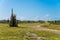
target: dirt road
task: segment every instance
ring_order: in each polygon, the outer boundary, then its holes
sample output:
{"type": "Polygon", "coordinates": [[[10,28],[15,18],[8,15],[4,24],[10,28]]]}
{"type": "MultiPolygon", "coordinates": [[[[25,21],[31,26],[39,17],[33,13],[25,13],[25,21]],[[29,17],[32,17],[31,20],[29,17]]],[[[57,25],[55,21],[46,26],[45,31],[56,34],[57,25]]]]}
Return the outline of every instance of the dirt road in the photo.
{"type": "Polygon", "coordinates": [[[46,31],[58,34],[60,35],[60,30],[48,29],[49,28],[40,27],[40,25],[38,25],[35,27],[32,28],[39,31],[46,31]]]}

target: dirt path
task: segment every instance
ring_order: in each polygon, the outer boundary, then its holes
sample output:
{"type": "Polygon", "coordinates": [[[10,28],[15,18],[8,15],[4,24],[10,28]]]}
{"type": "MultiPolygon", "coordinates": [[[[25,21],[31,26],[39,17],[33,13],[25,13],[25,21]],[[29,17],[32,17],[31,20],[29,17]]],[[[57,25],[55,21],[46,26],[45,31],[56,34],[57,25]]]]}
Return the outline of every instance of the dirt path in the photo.
{"type": "Polygon", "coordinates": [[[58,34],[60,35],[60,30],[55,30],[46,28],[40,27],[40,25],[39,25],[35,27],[33,27],[33,29],[41,31],[42,29],[42,31],[46,31],[58,34]]]}

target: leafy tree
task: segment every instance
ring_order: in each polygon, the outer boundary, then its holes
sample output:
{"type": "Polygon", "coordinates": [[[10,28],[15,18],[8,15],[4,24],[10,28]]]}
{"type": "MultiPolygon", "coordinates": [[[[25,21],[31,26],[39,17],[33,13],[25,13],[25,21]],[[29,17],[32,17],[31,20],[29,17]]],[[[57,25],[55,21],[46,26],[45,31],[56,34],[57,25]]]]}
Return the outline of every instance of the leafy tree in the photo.
{"type": "Polygon", "coordinates": [[[10,21],[10,27],[18,27],[16,17],[17,16],[13,14],[13,8],[12,11],[11,17],[9,23],[10,21]]]}

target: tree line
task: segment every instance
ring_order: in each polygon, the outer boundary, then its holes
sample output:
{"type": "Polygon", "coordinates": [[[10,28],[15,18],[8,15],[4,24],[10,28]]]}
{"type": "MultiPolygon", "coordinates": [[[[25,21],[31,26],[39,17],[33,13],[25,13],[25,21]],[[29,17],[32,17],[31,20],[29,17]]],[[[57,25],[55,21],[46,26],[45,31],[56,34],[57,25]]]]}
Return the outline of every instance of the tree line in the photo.
{"type": "MultiPolygon", "coordinates": [[[[29,20],[25,21],[17,20],[16,19],[17,23],[44,23],[46,22],[41,20],[35,21],[31,21],[29,20]]],[[[47,21],[48,23],[55,24],[60,24],[60,20],[55,20],[51,21],[47,21]]],[[[9,20],[0,20],[0,23],[9,23],[9,20]]]]}

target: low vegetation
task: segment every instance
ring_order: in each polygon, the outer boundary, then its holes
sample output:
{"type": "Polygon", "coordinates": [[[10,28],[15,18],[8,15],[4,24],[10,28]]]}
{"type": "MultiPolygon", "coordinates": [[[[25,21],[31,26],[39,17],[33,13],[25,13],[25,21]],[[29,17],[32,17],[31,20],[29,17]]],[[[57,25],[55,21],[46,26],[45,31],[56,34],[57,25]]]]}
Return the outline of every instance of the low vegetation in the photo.
{"type": "Polygon", "coordinates": [[[23,23],[17,24],[20,26],[18,27],[9,27],[9,25],[7,24],[1,24],[0,22],[0,40],[34,40],[32,39],[27,39],[30,37],[25,34],[29,32],[35,34],[39,37],[44,37],[44,40],[60,40],[60,35],[58,35],[54,33],[42,31],[38,31],[32,28],[33,27],[37,25],[39,25],[39,23],[23,23]]]}
{"type": "Polygon", "coordinates": [[[50,25],[45,24],[41,24],[41,27],[50,28],[48,29],[53,29],[60,30],[60,25],[54,24],[48,24],[50,25]]]}

